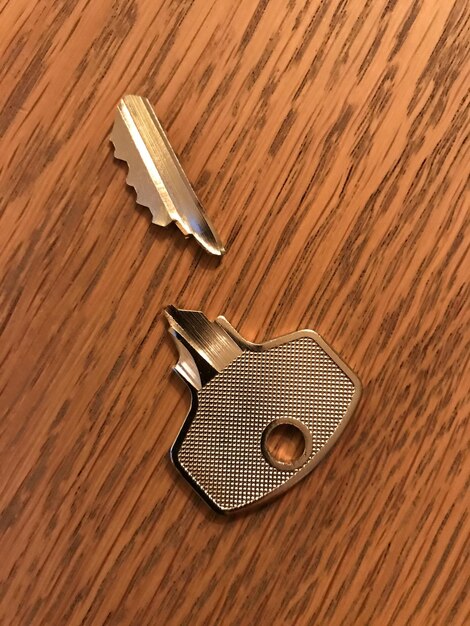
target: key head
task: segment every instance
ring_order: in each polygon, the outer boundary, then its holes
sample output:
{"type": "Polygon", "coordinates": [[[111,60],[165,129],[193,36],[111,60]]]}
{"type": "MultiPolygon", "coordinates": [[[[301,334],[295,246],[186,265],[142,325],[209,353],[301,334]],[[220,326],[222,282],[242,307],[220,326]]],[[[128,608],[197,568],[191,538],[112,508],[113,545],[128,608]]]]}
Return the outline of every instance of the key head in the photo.
{"type": "MultiPolygon", "coordinates": [[[[189,413],[171,451],[171,457],[176,467],[205,500],[218,512],[229,513],[264,503],[287,490],[312,470],[337,440],[358,403],[361,390],[360,381],[318,334],[310,330],[303,330],[260,344],[251,343],[242,338],[223,317],[211,323],[225,331],[228,337],[241,351],[221,371],[213,370],[200,386],[191,384],[183,374],[191,389],[192,401],[189,413]],[[282,424],[288,424],[299,432],[304,442],[303,449],[295,459],[287,462],[274,456],[268,445],[270,433],[282,424]]],[[[179,332],[173,335],[177,343],[183,341],[189,354],[195,350],[179,332]]],[[[183,331],[189,336],[191,331],[187,328],[183,331]]]]}

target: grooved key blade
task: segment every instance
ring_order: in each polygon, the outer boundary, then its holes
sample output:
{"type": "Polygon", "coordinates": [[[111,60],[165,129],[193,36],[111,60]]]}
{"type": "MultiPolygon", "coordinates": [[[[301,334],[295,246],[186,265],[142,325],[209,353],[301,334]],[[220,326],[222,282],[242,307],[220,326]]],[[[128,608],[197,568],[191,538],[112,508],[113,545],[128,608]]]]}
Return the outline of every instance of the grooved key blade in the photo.
{"type": "Polygon", "coordinates": [[[301,330],[261,344],[248,343],[222,316],[211,322],[200,311],[184,311],[172,306],[165,311],[179,354],[179,360],[174,369],[190,387],[192,401],[190,411],[171,451],[172,460],[183,475],[205,500],[218,512],[229,513],[263,503],[284,492],[312,470],[336,441],[357,405],[361,392],[359,379],[318,334],[310,330],[301,330]],[[269,446],[269,436],[281,425],[296,429],[303,439],[303,448],[297,457],[287,460],[278,458],[269,446]]]}
{"type": "Polygon", "coordinates": [[[140,96],[126,95],[119,101],[112,133],[110,139],[114,145],[116,158],[127,162],[129,170],[127,184],[135,188],[137,196],[137,203],[149,208],[152,214],[152,222],[161,226],[166,226],[174,221],[186,237],[192,235],[205,250],[215,255],[222,255],[225,250],[216,232],[205,215],[202,207],[186,176],[148,100],[140,96]]]}

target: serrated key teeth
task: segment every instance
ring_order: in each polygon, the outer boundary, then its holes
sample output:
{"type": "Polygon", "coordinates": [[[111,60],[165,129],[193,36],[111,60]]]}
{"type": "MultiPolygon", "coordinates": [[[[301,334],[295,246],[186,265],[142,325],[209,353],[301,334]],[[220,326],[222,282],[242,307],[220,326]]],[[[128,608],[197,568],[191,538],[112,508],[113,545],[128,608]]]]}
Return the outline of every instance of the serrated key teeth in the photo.
{"type": "Polygon", "coordinates": [[[116,160],[120,160],[121,161],[125,160],[117,147],[113,139],[111,138],[110,137],[110,141],[112,144],[114,149],[113,150],[113,155],[116,160]]]}
{"type": "Polygon", "coordinates": [[[175,221],[185,236],[193,235],[200,245],[210,253],[219,256],[223,254],[225,250],[215,230],[206,217],[198,199],[183,171],[173,150],[148,100],[139,96],[125,95],[118,104],[114,125],[110,138],[115,148],[114,153],[116,158],[127,162],[129,170],[126,183],[135,188],[139,204],[149,208],[154,218],[152,222],[161,225],[168,225],[171,221],[175,221]]]}

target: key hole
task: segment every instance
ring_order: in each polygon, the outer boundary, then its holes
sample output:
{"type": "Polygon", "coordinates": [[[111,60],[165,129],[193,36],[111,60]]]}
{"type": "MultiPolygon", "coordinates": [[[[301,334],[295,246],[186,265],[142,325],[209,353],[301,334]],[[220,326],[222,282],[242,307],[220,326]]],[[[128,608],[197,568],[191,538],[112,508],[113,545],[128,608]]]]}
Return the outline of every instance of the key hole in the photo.
{"type": "Polygon", "coordinates": [[[269,463],[278,469],[291,470],[297,469],[303,465],[310,455],[311,451],[311,436],[309,432],[303,424],[296,420],[282,419],[280,420],[275,420],[264,430],[262,441],[262,449],[265,456],[269,463]]]}

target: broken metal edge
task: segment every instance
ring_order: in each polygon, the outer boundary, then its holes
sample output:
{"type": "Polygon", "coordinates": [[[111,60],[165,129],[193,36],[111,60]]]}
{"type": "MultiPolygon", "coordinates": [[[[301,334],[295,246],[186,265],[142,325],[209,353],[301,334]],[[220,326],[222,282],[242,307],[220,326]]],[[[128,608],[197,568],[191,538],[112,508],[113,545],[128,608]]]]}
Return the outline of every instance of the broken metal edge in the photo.
{"type": "MultiPolygon", "coordinates": [[[[241,335],[236,330],[224,316],[218,316],[213,322],[222,327],[243,350],[266,351],[297,339],[307,337],[315,341],[347,376],[353,384],[354,389],[351,401],[337,428],[326,444],[298,471],[284,484],[250,504],[230,509],[221,507],[206,493],[204,489],[185,468],[178,458],[179,451],[186,435],[197,412],[198,400],[198,390],[196,386],[189,385],[191,400],[190,407],[176,438],[170,449],[170,458],[174,466],[212,510],[227,516],[243,514],[263,506],[276,499],[298,483],[306,476],[326,457],[337,442],[357,408],[361,398],[363,389],[360,379],[343,360],[339,355],[317,332],[310,329],[302,329],[260,343],[250,342],[241,335]]],[[[163,311],[169,325],[170,333],[174,326],[174,315],[175,311],[186,312],[169,304],[163,311]]],[[[188,381],[176,366],[173,370],[187,383],[188,381]]]]}
{"type": "Polygon", "coordinates": [[[153,222],[165,226],[173,220],[185,237],[193,236],[206,251],[216,256],[223,256],[225,249],[214,227],[206,215],[173,150],[167,137],[162,128],[148,99],[133,95],[125,95],[118,103],[114,124],[110,139],[114,147],[114,158],[127,162],[129,172],[126,183],[134,188],[137,194],[137,203],[149,208],[153,217],[153,222]],[[120,136],[125,128],[135,156],[126,156],[126,152],[130,152],[129,147],[122,144],[120,136]],[[138,165],[142,175],[135,176],[134,171],[138,165]],[[140,163],[131,164],[137,157],[140,163]],[[143,191],[144,186],[152,188],[143,191]],[[141,171],[145,172],[145,182],[141,171]],[[150,202],[149,193],[153,198],[150,202]]]}

